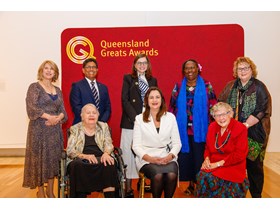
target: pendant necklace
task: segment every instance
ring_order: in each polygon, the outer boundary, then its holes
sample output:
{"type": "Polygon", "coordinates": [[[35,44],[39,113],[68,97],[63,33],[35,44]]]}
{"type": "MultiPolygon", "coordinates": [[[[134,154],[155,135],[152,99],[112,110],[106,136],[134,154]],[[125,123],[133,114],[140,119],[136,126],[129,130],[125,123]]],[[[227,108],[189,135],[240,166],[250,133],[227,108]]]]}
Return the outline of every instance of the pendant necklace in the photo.
{"type": "Polygon", "coordinates": [[[194,87],[192,85],[190,88],[189,86],[189,91],[193,91],[194,89],[194,87]]]}
{"type": "Polygon", "coordinates": [[[241,105],[242,104],[244,95],[246,91],[245,90],[242,94],[241,91],[238,92],[239,104],[241,105]]]}

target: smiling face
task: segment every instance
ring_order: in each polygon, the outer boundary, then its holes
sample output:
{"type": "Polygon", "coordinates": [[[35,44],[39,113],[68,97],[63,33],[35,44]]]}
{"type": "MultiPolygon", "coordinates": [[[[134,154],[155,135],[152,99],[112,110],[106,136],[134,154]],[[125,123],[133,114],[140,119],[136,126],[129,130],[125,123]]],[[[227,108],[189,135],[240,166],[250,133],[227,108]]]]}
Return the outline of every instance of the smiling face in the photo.
{"type": "Polygon", "coordinates": [[[243,63],[239,63],[237,67],[237,73],[238,77],[241,81],[243,83],[247,83],[250,79],[252,76],[252,70],[249,64],[245,62],[241,62],[243,63]]]}
{"type": "Polygon", "coordinates": [[[159,110],[162,102],[162,98],[160,92],[156,90],[152,90],[154,91],[151,91],[148,97],[148,104],[151,110],[159,110]]]}
{"type": "Polygon", "coordinates": [[[198,77],[199,71],[198,67],[195,62],[191,61],[187,61],[189,62],[185,63],[184,69],[183,71],[184,75],[187,79],[189,81],[196,81],[197,77],[198,77]]]}
{"type": "Polygon", "coordinates": [[[141,57],[143,58],[139,58],[135,64],[134,66],[135,68],[139,74],[144,74],[144,72],[146,72],[148,66],[148,62],[146,57],[141,57]]]}
{"type": "Polygon", "coordinates": [[[92,62],[88,62],[83,69],[83,72],[85,76],[86,77],[90,80],[93,81],[96,77],[98,72],[98,68],[95,62],[91,61],[92,62]]]}
{"type": "Polygon", "coordinates": [[[213,116],[215,120],[221,127],[222,128],[227,128],[227,127],[229,124],[233,115],[233,111],[228,109],[225,107],[221,106],[220,108],[215,111],[214,110],[213,116]]]}
{"type": "Polygon", "coordinates": [[[87,105],[86,105],[82,108],[81,117],[83,123],[87,125],[92,125],[97,123],[99,115],[99,113],[97,109],[94,105],[90,104],[89,104],[87,105]]]}
{"type": "Polygon", "coordinates": [[[43,68],[42,74],[42,78],[48,80],[52,81],[52,80],[55,75],[55,71],[53,67],[48,63],[46,63],[43,68]]]}

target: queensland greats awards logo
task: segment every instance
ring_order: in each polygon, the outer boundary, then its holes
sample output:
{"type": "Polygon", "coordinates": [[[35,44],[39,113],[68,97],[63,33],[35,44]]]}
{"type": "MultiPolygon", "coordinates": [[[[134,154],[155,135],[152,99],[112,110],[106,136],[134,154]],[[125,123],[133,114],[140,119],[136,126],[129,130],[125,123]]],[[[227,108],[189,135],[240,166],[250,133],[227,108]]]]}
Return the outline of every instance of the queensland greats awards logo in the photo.
{"type": "Polygon", "coordinates": [[[87,38],[83,36],[77,36],[75,37],[74,37],[67,43],[66,50],[67,55],[71,61],[78,64],[82,64],[84,60],[88,58],[89,57],[95,58],[94,53],[94,47],[91,41],[87,38]]]}

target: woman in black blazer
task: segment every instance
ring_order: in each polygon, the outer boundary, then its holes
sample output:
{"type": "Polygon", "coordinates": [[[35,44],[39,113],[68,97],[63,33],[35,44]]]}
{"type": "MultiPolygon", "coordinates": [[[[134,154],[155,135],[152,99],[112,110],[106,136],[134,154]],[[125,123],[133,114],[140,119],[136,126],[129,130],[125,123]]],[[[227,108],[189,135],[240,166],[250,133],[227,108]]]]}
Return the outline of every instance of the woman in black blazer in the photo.
{"type": "Polygon", "coordinates": [[[145,94],[150,86],[157,86],[157,80],[152,76],[150,60],[146,54],[138,54],[134,59],[132,70],[131,74],[124,75],[123,81],[122,92],[122,110],[121,129],[122,127],[120,146],[123,152],[124,163],[127,164],[127,179],[126,183],[127,197],[133,197],[133,191],[131,187],[131,183],[132,179],[138,178],[138,172],[135,165],[135,156],[132,151],[133,130],[134,126],[135,117],[143,112],[144,108],[143,102],[145,94]]]}

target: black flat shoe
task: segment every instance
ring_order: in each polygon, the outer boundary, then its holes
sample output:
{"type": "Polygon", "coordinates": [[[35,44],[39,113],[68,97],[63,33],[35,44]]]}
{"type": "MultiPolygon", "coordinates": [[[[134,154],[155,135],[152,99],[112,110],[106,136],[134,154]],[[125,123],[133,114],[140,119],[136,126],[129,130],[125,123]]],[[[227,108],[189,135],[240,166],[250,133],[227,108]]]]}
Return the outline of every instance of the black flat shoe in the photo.
{"type": "Polygon", "coordinates": [[[129,190],[131,191],[126,192],[125,198],[134,198],[134,194],[133,190],[129,190]]]}

